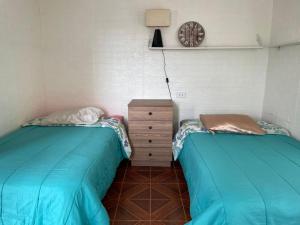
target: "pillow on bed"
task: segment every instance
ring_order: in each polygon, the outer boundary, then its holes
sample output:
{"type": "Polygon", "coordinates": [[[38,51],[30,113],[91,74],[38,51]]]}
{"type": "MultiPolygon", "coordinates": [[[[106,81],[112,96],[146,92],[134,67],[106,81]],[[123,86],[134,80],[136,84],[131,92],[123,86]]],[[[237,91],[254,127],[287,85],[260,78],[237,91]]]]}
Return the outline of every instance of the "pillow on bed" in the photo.
{"type": "Polygon", "coordinates": [[[232,114],[221,114],[217,115],[200,115],[200,119],[207,130],[209,130],[215,132],[227,132],[236,133],[249,134],[264,135],[265,133],[253,119],[246,115],[232,114]]]}
{"type": "Polygon", "coordinates": [[[42,119],[41,123],[43,124],[41,125],[50,125],[63,124],[61,125],[68,124],[95,124],[104,113],[101,109],[94,107],[84,107],[86,108],[81,108],[77,109],[53,113],[42,119]]]}

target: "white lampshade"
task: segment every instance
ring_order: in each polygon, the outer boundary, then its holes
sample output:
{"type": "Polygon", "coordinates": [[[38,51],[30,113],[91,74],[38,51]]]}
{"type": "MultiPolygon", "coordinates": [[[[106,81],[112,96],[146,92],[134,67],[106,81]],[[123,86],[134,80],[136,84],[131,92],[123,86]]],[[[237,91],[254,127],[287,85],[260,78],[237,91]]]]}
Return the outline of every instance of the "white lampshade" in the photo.
{"type": "Polygon", "coordinates": [[[146,10],[145,17],[146,22],[146,26],[151,27],[166,27],[170,26],[171,17],[171,13],[170,10],[166,9],[148,9],[150,10],[146,10]]]}

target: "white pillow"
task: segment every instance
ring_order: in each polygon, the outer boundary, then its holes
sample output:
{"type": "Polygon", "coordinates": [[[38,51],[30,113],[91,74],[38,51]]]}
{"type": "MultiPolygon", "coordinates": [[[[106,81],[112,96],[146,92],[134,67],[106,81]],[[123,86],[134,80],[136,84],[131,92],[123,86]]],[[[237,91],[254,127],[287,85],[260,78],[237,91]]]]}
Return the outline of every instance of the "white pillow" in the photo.
{"type": "Polygon", "coordinates": [[[81,108],[67,111],[57,112],[51,114],[46,117],[41,121],[42,125],[48,125],[55,124],[53,125],[64,124],[73,124],[77,125],[82,124],[92,124],[96,123],[99,119],[104,114],[103,110],[100,109],[95,107],[84,107],[86,108],[81,108]]]}

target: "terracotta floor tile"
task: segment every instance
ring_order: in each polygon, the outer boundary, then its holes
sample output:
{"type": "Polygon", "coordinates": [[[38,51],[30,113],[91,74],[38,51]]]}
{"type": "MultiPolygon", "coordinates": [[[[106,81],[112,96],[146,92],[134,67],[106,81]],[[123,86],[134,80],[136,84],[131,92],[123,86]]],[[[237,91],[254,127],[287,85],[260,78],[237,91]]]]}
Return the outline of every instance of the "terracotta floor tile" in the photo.
{"type": "Polygon", "coordinates": [[[159,169],[155,169],[151,170],[151,182],[154,183],[177,183],[177,180],[175,170],[171,168],[161,168],[159,169]]]}
{"type": "Polygon", "coordinates": [[[128,166],[128,170],[141,171],[142,170],[146,171],[144,170],[150,171],[152,167],[153,168],[154,167],[144,166],[128,166]]]}
{"type": "Polygon", "coordinates": [[[158,184],[156,183],[151,185],[151,199],[177,199],[180,197],[179,192],[178,184],[174,184],[172,183],[170,184],[166,183],[158,184]]]}
{"type": "Polygon", "coordinates": [[[171,165],[170,167],[151,167],[151,171],[175,171],[175,167],[174,169],[171,165]]]}
{"type": "Polygon", "coordinates": [[[124,220],[122,221],[118,220],[120,221],[115,220],[117,221],[113,221],[113,225],[151,225],[151,222],[149,221],[124,221],[124,220]]]}
{"type": "Polygon", "coordinates": [[[111,186],[106,195],[104,199],[108,198],[113,199],[118,199],[120,195],[121,191],[122,183],[116,182],[114,182],[111,186]]]}
{"type": "Polygon", "coordinates": [[[151,220],[179,220],[183,221],[185,220],[185,216],[180,199],[175,199],[177,200],[171,199],[163,199],[161,200],[151,200],[151,220]]]}
{"type": "Polygon", "coordinates": [[[138,200],[130,199],[126,199],[124,200],[120,200],[118,207],[117,212],[115,219],[118,220],[150,220],[150,200],[138,200]]]}
{"type": "Polygon", "coordinates": [[[151,224],[152,225],[184,225],[185,223],[185,221],[171,221],[173,220],[169,221],[153,221],[152,219],[151,224]]]}
{"type": "Polygon", "coordinates": [[[189,199],[182,199],[185,213],[187,218],[186,218],[188,221],[191,220],[190,211],[190,203],[189,199]]]}
{"type": "Polygon", "coordinates": [[[102,202],[108,213],[110,218],[113,219],[115,215],[117,207],[118,199],[111,198],[107,197],[108,198],[105,198],[102,202]]]}
{"type": "Polygon", "coordinates": [[[189,199],[189,194],[187,185],[184,183],[179,183],[180,193],[182,198],[185,199],[189,199]]]}
{"type": "Polygon", "coordinates": [[[189,211],[189,197],[183,174],[180,165],[175,163],[170,168],[160,167],[132,167],[128,161],[124,161],[119,168],[117,176],[115,180],[103,201],[103,203],[107,210],[112,221],[111,225],[179,225],[183,224],[188,220],[190,220],[189,211]]]}
{"type": "Polygon", "coordinates": [[[176,172],[177,178],[179,183],[185,183],[186,182],[185,179],[184,175],[182,171],[183,170],[176,170],[176,172]]]}
{"type": "Polygon", "coordinates": [[[131,183],[150,183],[150,170],[141,170],[134,168],[128,168],[126,174],[124,182],[131,183]]]}
{"type": "Polygon", "coordinates": [[[153,167],[145,166],[130,166],[129,164],[128,169],[131,170],[144,170],[151,171],[149,170],[153,167]]]}
{"type": "Polygon", "coordinates": [[[116,176],[114,180],[114,182],[123,182],[123,181],[125,174],[126,171],[126,167],[122,167],[118,169],[116,176]]]}
{"type": "Polygon", "coordinates": [[[140,183],[142,184],[136,183],[125,183],[124,182],[123,187],[121,194],[121,199],[150,199],[150,183],[140,183]]]}

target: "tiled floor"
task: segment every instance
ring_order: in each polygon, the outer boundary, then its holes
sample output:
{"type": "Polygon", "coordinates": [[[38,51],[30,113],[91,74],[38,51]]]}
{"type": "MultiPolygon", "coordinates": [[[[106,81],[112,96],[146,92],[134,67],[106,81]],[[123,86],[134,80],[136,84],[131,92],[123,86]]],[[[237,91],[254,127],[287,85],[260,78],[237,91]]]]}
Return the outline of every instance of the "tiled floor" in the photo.
{"type": "Polygon", "coordinates": [[[110,215],[111,220],[111,224],[116,225],[182,225],[190,219],[189,212],[189,197],[186,185],[181,168],[177,164],[169,168],[151,167],[131,167],[128,162],[124,161],[119,168],[117,176],[113,184],[103,202],[110,215]]]}

